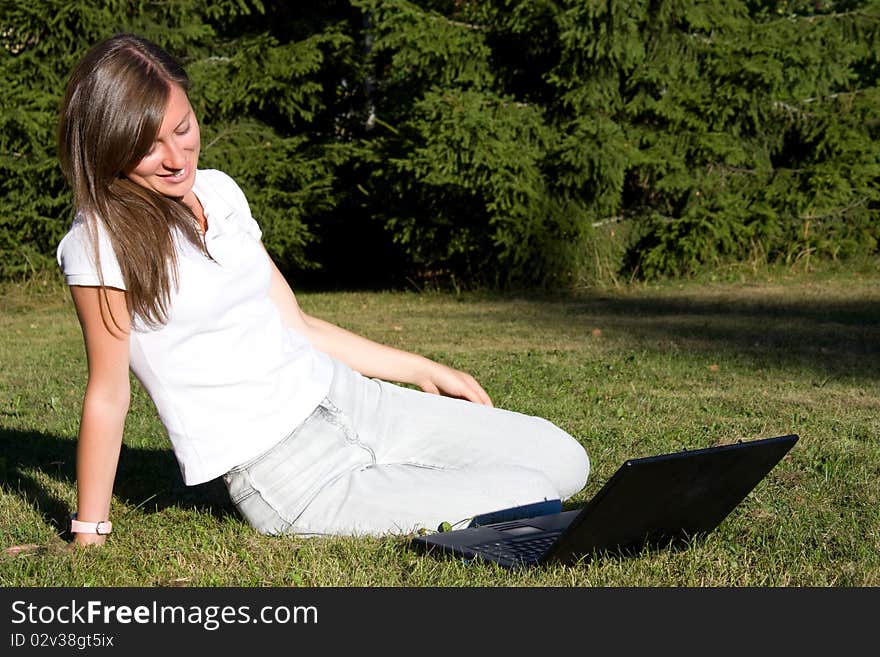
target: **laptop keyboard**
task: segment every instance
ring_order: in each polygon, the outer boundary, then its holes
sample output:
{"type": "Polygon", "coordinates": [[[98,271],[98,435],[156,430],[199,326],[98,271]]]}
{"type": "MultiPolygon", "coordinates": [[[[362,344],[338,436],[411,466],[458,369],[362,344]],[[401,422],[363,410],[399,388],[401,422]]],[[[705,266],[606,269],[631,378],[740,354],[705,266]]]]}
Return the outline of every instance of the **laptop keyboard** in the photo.
{"type": "Polygon", "coordinates": [[[541,533],[539,537],[513,538],[500,541],[492,541],[472,546],[475,551],[503,559],[525,562],[534,562],[540,559],[557,539],[561,533],[560,531],[541,533]]]}

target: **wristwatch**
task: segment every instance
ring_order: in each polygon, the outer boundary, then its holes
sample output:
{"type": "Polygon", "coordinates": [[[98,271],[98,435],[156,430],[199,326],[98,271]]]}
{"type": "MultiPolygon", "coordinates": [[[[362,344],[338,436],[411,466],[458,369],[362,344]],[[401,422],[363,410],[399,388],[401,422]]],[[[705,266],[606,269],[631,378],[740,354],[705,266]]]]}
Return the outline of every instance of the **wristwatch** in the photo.
{"type": "Polygon", "coordinates": [[[87,522],[77,520],[77,513],[71,515],[70,528],[70,533],[77,533],[105,535],[112,533],[112,524],[109,520],[96,522],[87,522]]]}

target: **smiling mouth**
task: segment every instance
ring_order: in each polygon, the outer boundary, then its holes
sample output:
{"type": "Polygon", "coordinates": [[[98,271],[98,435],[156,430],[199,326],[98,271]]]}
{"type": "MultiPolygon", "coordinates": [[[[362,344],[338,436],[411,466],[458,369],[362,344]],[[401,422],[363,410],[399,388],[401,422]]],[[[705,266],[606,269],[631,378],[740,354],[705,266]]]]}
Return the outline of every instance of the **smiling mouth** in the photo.
{"type": "Polygon", "coordinates": [[[160,174],[161,178],[175,182],[179,181],[185,178],[188,171],[188,167],[184,167],[180,169],[167,174],[160,174]]]}

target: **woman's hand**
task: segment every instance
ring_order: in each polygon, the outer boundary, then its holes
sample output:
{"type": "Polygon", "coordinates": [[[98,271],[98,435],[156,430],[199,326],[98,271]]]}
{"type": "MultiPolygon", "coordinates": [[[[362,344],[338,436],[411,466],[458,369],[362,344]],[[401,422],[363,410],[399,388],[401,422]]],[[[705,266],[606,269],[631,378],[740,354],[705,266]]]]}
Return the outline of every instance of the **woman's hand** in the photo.
{"type": "Polygon", "coordinates": [[[488,406],[493,406],[491,399],[474,377],[467,373],[430,360],[431,366],[427,373],[415,382],[425,392],[463,399],[488,406]]]}
{"type": "Polygon", "coordinates": [[[279,311],[284,325],[295,330],[306,337],[316,348],[345,363],[365,376],[391,381],[416,385],[426,392],[458,398],[489,406],[493,405],[487,393],[471,375],[436,362],[416,354],[380,344],[305,313],[301,310],[294,294],[284,278],[267,254],[271,266],[272,276],[269,294],[279,311]]]}

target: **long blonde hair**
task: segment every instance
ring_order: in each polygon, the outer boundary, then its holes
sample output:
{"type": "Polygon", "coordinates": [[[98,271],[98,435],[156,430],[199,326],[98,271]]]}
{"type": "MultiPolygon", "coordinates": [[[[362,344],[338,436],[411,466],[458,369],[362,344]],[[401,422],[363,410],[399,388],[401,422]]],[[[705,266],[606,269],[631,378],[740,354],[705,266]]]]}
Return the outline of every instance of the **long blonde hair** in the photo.
{"type": "Polygon", "coordinates": [[[119,34],[93,46],[72,71],[61,107],[59,125],[59,156],[62,170],[72,190],[77,210],[86,222],[97,264],[100,283],[104,287],[98,247],[98,221],[104,226],[120,266],[126,290],[126,301],[130,317],[137,317],[148,326],[157,326],[166,322],[172,288],[177,286],[177,262],[174,240],[177,233],[204,250],[204,244],[192,211],[181,202],[140,186],[125,176],[149,151],[159,131],[173,84],[188,92],[190,85],[186,72],[168,53],[146,39],[130,34],[119,34]]]}

